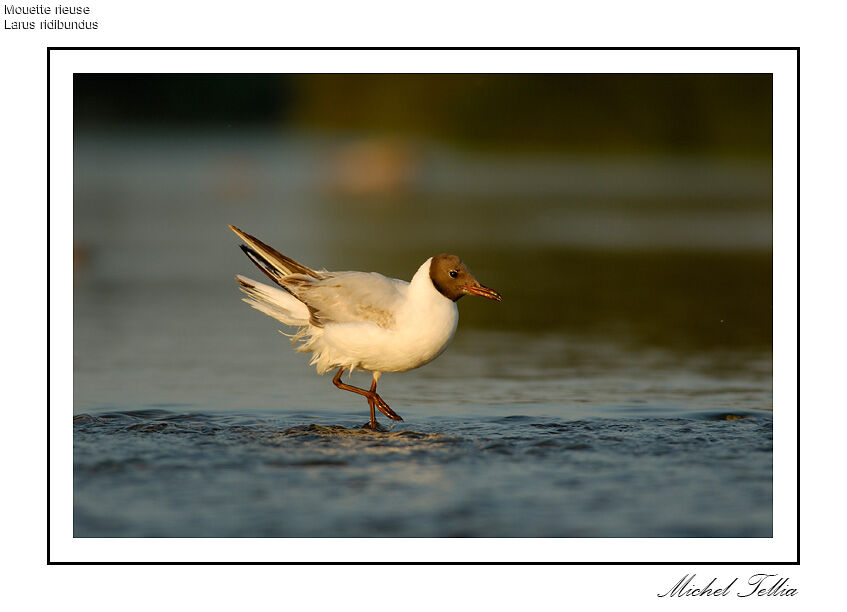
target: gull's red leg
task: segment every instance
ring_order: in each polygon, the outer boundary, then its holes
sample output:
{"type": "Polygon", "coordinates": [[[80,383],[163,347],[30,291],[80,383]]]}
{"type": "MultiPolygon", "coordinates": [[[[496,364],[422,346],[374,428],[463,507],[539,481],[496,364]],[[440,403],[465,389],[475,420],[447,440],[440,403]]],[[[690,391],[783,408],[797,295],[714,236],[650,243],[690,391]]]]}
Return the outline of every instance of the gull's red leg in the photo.
{"type": "Polygon", "coordinates": [[[366,397],[370,406],[371,414],[370,427],[375,428],[377,423],[374,412],[374,408],[378,409],[389,418],[396,421],[402,421],[403,419],[389,407],[381,397],[376,393],[377,379],[375,377],[369,390],[362,389],[351,385],[346,384],[341,381],[341,376],[345,367],[341,367],[334,377],[332,382],[337,388],[355,393],[366,397]]]}
{"type": "Polygon", "coordinates": [[[387,403],[376,393],[377,381],[377,377],[375,376],[369,391],[373,394],[373,400],[377,408],[384,414],[391,419],[397,421],[402,421],[403,419],[387,405],[387,403]]]}

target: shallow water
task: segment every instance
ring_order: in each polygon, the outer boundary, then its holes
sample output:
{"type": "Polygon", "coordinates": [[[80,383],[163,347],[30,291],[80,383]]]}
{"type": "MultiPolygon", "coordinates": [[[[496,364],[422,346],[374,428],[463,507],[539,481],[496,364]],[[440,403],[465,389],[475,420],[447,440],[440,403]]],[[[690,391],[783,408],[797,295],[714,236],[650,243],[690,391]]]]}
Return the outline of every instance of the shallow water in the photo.
{"type": "Polygon", "coordinates": [[[253,537],[629,537],[771,537],[772,415],[753,411],[685,413],[668,409],[663,416],[643,416],[632,406],[626,416],[570,419],[526,415],[512,409],[495,409],[492,416],[428,417],[378,433],[358,428],[362,415],[333,414],[339,425],[326,426],[327,416],[304,413],[210,413],[156,409],[75,416],[74,536],[253,537]]]}
{"type": "MultiPolygon", "coordinates": [[[[219,370],[220,380],[210,380],[202,367],[191,367],[174,356],[167,367],[145,365],[136,352],[125,364],[131,374],[120,374],[98,392],[125,400],[108,406],[79,403],[74,420],[74,531],[76,536],[405,537],[455,536],[506,537],[759,537],[772,536],[772,428],[770,362],[767,354],[699,357],[656,349],[644,350],[552,336],[532,340],[523,335],[469,329],[440,359],[417,371],[384,376],[379,390],[405,422],[381,420],[386,432],[363,430],[368,406],[357,396],[334,389],[328,376],[317,377],[302,355],[294,354],[283,337],[268,332],[280,369],[261,362],[268,356],[236,345],[227,351],[236,373],[219,370]],[[502,349],[523,344],[522,357],[502,349]],[[145,405],[140,398],[153,396],[160,401],[145,405]],[[165,402],[166,397],[194,401],[165,402]]],[[[356,374],[353,382],[364,387],[367,375],[356,374]]]]}
{"type": "MultiPolygon", "coordinates": [[[[411,193],[347,198],[321,184],[334,145],[264,137],[89,135],[79,131],[74,140],[74,535],[78,537],[431,537],[735,537],[772,536],[772,320],[769,173],[767,169],[650,161],[581,164],[559,159],[518,163],[432,156],[442,162],[423,163],[411,193]],[[461,301],[459,331],[446,353],[420,370],[383,376],[379,393],[405,420],[380,433],[360,430],[369,413],[363,398],[337,390],[277,333],[278,323],[242,305],[232,275],[254,272],[225,226],[234,223],[310,266],[374,270],[407,279],[427,256],[446,250],[458,251],[480,280],[504,294],[503,304],[468,298],[461,301]],[[501,179],[494,193],[483,178],[501,179]],[[539,193],[539,166],[548,186],[539,193]]],[[[367,386],[366,374],[355,374],[353,384],[367,386]]]]}

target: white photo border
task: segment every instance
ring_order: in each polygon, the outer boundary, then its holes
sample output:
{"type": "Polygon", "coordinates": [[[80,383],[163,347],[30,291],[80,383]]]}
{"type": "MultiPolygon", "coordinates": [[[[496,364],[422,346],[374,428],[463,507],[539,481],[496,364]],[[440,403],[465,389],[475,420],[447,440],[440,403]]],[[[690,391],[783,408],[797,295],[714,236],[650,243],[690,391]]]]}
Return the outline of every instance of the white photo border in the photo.
{"type": "Polygon", "coordinates": [[[758,49],[369,49],[48,48],[48,238],[49,250],[48,563],[510,563],[637,564],[786,564],[799,562],[799,234],[799,48],[758,49]],[[773,77],[773,389],[774,433],[772,538],[685,538],[369,539],[366,548],[358,538],[213,538],[203,539],[73,538],[73,448],[70,430],[73,390],[73,271],[71,265],[73,210],[73,75],[77,73],[699,73],[771,73],[773,77]]]}

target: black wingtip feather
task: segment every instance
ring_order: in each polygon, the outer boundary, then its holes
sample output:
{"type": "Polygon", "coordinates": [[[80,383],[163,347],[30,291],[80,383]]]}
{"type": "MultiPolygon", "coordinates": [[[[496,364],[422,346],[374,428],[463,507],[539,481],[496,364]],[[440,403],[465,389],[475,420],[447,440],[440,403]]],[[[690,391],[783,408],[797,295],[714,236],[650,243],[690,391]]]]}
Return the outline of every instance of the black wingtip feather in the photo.
{"type": "Polygon", "coordinates": [[[280,282],[282,275],[263,257],[256,251],[250,247],[242,244],[243,245],[238,245],[248,258],[269,278],[278,285],[282,286],[280,282]]]}

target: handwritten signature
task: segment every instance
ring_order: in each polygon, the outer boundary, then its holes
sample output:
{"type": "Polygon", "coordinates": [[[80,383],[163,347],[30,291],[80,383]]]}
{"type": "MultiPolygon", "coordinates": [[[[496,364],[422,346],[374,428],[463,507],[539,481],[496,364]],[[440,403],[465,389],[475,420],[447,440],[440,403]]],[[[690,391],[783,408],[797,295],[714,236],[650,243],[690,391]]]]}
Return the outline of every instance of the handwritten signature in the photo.
{"type": "Polygon", "coordinates": [[[664,593],[657,594],[658,597],[724,597],[733,591],[737,597],[768,597],[797,596],[797,589],[789,586],[789,578],[773,574],[759,573],[753,575],[747,580],[747,584],[733,589],[739,578],[735,577],[723,586],[716,585],[718,578],[713,578],[703,587],[698,587],[695,582],[696,574],[684,575],[677,583],[664,593]]]}

